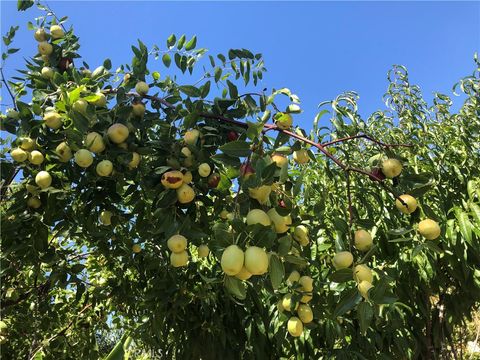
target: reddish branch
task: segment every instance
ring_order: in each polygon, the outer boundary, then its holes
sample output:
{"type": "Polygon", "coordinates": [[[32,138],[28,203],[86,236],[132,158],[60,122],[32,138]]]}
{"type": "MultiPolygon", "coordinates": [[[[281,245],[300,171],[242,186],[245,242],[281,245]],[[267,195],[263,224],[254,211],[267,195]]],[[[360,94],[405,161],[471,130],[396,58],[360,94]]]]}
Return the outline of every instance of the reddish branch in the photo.
{"type": "Polygon", "coordinates": [[[359,134],[357,135],[338,139],[328,142],[322,144],[324,147],[329,146],[338,143],[344,142],[355,139],[359,138],[363,138],[375,143],[379,145],[387,148],[390,147],[411,147],[414,145],[408,144],[387,144],[379,141],[365,134],[359,134]]]}

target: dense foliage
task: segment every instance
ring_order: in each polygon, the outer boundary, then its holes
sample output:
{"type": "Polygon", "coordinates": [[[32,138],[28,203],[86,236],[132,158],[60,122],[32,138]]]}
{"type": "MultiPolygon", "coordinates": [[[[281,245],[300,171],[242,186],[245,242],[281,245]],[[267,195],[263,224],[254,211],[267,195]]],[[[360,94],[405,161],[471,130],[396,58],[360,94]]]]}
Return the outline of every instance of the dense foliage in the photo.
{"type": "MultiPolygon", "coordinates": [[[[225,55],[209,56],[206,49],[197,49],[197,38],[169,36],[165,47],[132,46],[133,61],[112,72],[110,59],[92,71],[80,58],[78,38],[47,6],[37,5],[45,14],[29,25],[38,43],[38,52],[27,61],[19,76],[3,83],[3,90],[11,91],[13,106],[2,118],[2,130],[16,137],[3,143],[1,173],[1,257],[2,319],[0,330],[3,357],[11,359],[98,359],[111,349],[111,339],[124,332],[111,358],[121,358],[133,338],[136,348],[163,358],[188,359],[286,358],[305,359],[430,359],[442,354],[450,358],[457,350],[451,335],[480,301],[480,89],[478,60],[474,74],[464,79],[453,89],[461,93],[463,104],[457,111],[448,95],[435,94],[432,106],[425,102],[419,88],[409,83],[406,69],[397,65],[389,72],[386,108],[363,120],[356,108],[357,94],[349,92],[323,104],[309,133],[294,125],[301,112],[299,98],[287,89],[255,91],[265,69],[262,56],[243,49],[232,49],[225,55]],[[195,74],[204,68],[202,80],[189,85],[189,74],[195,74]],[[418,207],[403,197],[406,193],[418,200],[418,207]],[[321,126],[329,115],[330,127],[321,126]],[[442,234],[434,234],[438,222],[442,234]]],[[[17,50],[11,46],[17,28],[13,26],[4,39],[3,65],[17,50]]],[[[34,2],[22,1],[18,9],[27,10],[34,2]]]]}

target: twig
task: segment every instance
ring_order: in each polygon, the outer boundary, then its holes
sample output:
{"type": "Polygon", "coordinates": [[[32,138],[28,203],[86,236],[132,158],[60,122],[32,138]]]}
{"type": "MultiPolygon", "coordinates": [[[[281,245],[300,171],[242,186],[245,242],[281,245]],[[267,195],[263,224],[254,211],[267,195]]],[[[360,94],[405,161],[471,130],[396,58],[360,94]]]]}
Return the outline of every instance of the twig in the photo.
{"type": "Polygon", "coordinates": [[[348,171],[345,173],[346,177],[347,192],[348,204],[349,224],[349,236],[350,240],[349,242],[350,252],[352,251],[352,247],[353,237],[352,233],[353,217],[352,199],[351,195],[351,191],[350,172],[348,171]]]}
{"type": "Polygon", "coordinates": [[[18,110],[15,97],[12,92],[5,78],[3,71],[3,67],[0,67],[1,80],[4,84],[9,94],[12,99],[13,103],[15,109],[18,110]]]}
{"type": "Polygon", "coordinates": [[[20,170],[19,168],[15,168],[10,177],[6,179],[4,183],[0,186],[0,202],[4,200],[3,199],[11,183],[12,182],[19,171],[20,170]]]}
{"type": "Polygon", "coordinates": [[[375,139],[368,135],[364,134],[360,134],[352,136],[343,138],[342,138],[335,140],[329,142],[323,143],[323,146],[329,146],[334,144],[343,142],[359,138],[363,138],[368,140],[379,145],[387,148],[390,147],[413,147],[413,145],[411,144],[387,144],[375,139]]]}

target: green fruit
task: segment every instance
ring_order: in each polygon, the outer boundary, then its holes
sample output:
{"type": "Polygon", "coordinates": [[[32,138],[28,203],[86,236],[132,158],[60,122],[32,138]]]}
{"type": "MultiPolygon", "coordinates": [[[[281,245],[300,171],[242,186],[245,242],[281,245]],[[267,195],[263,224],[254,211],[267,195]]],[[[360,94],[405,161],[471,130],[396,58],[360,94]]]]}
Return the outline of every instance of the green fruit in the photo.
{"type": "Polygon", "coordinates": [[[52,25],[50,28],[50,35],[52,38],[53,39],[58,39],[64,37],[64,32],[61,26],[57,25],[52,25]]]}
{"type": "Polygon", "coordinates": [[[83,168],[86,168],[90,166],[93,162],[93,156],[91,152],[89,150],[85,149],[79,149],[75,154],[75,160],[76,164],[83,168]]]}
{"type": "Polygon", "coordinates": [[[382,173],[388,178],[393,178],[398,176],[401,172],[403,167],[402,163],[399,160],[391,158],[390,159],[384,160],[382,164],[382,173]]]}
{"type": "Polygon", "coordinates": [[[265,274],[268,270],[268,263],[269,265],[268,257],[266,253],[262,248],[254,246],[250,246],[245,252],[244,257],[244,265],[247,271],[253,275],[261,275],[265,274]]]}
{"type": "Polygon", "coordinates": [[[244,252],[236,245],[231,245],[226,248],[222,254],[221,261],[221,266],[224,273],[231,276],[238,274],[241,270],[244,264],[244,252]]]}
{"type": "Polygon", "coordinates": [[[346,251],[341,251],[343,252],[339,252],[334,256],[333,260],[333,264],[334,266],[337,270],[347,268],[351,266],[353,262],[353,256],[350,252],[346,251]]]}
{"type": "Polygon", "coordinates": [[[148,84],[142,81],[141,81],[136,84],[135,89],[138,94],[142,96],[147,94],[149,90],[149,88],[148,84]]]}
{"type": "Polygon", "coordinates": [[[41,171],[36,175],[35,180],[36,184],[42,189],[44,189],[50,186],[52,182],[52,178],[50,174],[46,171],[41,171]]]}
{"type": "Polygon", "coordinates": [[[254,209],[249,211],[246,218],[247,225],[261,224],[261,225],[265,226],[269,226],[271,225],[271,221],[268,215],[262,210],[258,209],[254,209]]]}

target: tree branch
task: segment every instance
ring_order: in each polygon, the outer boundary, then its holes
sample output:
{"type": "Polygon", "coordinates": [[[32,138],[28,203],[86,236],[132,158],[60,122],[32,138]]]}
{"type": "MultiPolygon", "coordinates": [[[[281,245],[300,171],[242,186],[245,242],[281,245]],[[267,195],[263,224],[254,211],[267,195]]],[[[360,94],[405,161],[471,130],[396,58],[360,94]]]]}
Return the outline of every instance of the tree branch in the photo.
{"type": "Polygon", "coordinates": [[[5,78],[3,71],[3,67],[0,67],[1,80],[4,84],[9,94],[12,99],[14,107],[14,108],[18,110],[16,103],[16,101],[15,97],[12,92],[5,78]]]}
{"type": "Polygon", "coordinates": [[[341,138],[329,142],[323,143],[323,146],[329,146],[334,144],[343,142],[359,138],[363,138],[384,147],[413,147],[413,145],[411,144],[387,144],[375,139],[368,135],[364,134],[360,134],[352,136],[341,138]]]}

